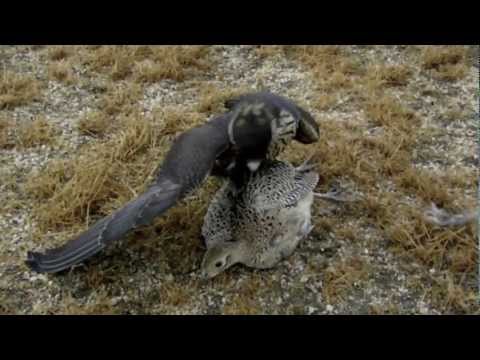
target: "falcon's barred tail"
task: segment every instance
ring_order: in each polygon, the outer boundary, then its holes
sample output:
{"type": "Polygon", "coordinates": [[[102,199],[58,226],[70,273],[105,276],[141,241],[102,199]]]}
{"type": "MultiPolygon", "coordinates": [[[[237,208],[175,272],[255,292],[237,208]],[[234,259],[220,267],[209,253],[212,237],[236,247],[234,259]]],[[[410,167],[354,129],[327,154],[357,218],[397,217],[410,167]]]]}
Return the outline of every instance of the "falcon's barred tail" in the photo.
{"type": "Polygon", "coordinates": [[[87,230],[71,240],[64,245],[58,248],[49,250],[44,254],[36,252],[29,252],[26,262],[29,267],[37,272],[55,273],[66,269],[85,260],[100,251],[111,243],[121,238],[128,232],[138,226],[148,224],[157,216],[165,211],[176,203],[181,194],[181,186],[175,184],[168,180],[164,180],[151,187],[143,194],[109,216],[100,220],[87,230]]]}

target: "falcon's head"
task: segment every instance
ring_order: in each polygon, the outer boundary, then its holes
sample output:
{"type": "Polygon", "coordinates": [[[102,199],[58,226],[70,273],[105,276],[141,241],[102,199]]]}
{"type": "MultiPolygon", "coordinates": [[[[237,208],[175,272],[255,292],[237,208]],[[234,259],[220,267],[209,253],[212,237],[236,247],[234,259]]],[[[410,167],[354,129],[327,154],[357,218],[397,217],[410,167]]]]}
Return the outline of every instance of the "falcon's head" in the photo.
{"type": "Polygon", "coordinates": [[[230,100],[224,105],[232,111],[232,115],[228,130],[229,141],[236,152],[241,154],[252,162],[260,164],[263,159],[267,158],[274,159],[294,139],[305,144],[316,142],[319,138],[319,129],[313,117],[306,111],[287,99],[270,93],[264,92],[244,95],[236,99],[230,100]]]}

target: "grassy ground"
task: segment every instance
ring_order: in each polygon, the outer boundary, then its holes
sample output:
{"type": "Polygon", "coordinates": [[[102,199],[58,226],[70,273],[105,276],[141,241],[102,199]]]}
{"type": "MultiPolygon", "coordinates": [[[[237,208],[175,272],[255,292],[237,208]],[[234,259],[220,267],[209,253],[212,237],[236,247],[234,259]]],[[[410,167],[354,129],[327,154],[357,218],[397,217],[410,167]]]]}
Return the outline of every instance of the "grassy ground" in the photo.
{"type": "Polygon", "coordinates": [[[420,214],[432,202],[455,213],[477,206],[479,159],[476,144],[479,102],[477,47],[461,46],[176,46],[163,47],[149,46],[1,46],[0,59],[0,313],[11,314],[171,314],[175,313],[204,314],[313,314],[330,313],[411,314],[478,313],[478,245],[476,224],[444,230],[426,223],[420,214]],[[290,258],[269,271],[257,271],[238,266],[210,281],[199,281],[197,272],[204,249],[199,232],[209,199],[219,185],[213,178],[196,194],[158,219],[153,226],[135,231],[117,245],[70,272],[59,276],[35,275],[23,263],[27,250],[49,248],[60,244],[141,192],[177,134],[225,110],[222,101],[238,93],[266,89],[292,98],[313,113],[321,128],[321,140],[313,145],[292,144],[282,158],[299,163],[312,154],[321,175],[319,190],[326,190],[336,183],[362,194],[360,202],[340,207],[317,200],[314,206],[314,231],[290,258]]]}

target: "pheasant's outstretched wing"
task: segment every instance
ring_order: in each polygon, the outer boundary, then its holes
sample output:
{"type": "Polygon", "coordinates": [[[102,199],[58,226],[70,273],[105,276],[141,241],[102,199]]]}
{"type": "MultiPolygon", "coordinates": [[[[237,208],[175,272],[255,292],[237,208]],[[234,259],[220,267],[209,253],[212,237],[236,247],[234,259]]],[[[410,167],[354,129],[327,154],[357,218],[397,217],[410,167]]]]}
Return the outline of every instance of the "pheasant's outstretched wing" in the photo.
{"type": "Polygon", "coordinates": [[[227,130],[229,118],[228,114],[212,120],[204,125],[190,130],[182,134],[174,143],[158,172],[154,183],[142,194],[109,216],[100,220],[87,230],[58,248],[50,250],[43,254],[36,252],[29,252],[26,264],[35,271],[53,273],[61,271],[81,262],[102,250],[108,245],[120,239],[131,230],[141,225],[148,225],[157,217],[174,205],[182,198],[202,183],[208,175],[212,168],[218,155],[224,151],[229,145],[227,130]]]}

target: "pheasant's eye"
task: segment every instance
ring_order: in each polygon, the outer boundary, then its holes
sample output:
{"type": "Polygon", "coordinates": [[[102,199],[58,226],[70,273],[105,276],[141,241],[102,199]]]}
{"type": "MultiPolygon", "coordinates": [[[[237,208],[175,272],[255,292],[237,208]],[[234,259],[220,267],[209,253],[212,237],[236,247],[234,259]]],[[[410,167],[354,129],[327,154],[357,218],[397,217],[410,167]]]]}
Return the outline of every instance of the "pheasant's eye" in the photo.
{"type": "Polygon", "coordinates": [[[222,262],[218,261],[220,262],[215,263],[215,266],[218,268],[222,266],[222,262]]]}

